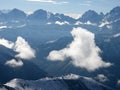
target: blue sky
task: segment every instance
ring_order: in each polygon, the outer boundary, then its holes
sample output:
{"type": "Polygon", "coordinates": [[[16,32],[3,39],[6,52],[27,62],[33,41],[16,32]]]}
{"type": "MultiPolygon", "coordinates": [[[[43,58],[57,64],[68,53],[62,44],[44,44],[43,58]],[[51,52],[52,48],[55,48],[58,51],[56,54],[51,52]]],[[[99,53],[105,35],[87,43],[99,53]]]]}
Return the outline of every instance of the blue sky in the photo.
{"type": "Polygon", "coordinates": [[[98,12],[102,12],[106,13],[107,12],[113,8],[117,6],[120,6],[120,0],[0,0],[0,7],[1,11],[3,9],[11,9],[16,8],[26,11],[24,12],[29,11],[34,11],[38,9],[44,9],[52,12],[65,13],[73,13],[77,14],[77,13],[81,14],[90,9],[94,10],[98,12]]]}

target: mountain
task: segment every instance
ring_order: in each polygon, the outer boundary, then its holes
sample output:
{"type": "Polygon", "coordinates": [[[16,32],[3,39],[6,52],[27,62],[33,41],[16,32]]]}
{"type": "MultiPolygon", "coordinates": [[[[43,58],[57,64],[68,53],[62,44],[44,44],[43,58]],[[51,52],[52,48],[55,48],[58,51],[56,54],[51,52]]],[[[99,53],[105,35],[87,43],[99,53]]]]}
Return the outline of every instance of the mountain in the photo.
{"type": "MultiPolygon", "coordinates": [[[[0,39],[4,38],[13,42],[14,42],[17,37],[20,36],[24,38],[28,41],[30,45],[36,52],[36,57],[31,60],[20,60],[14,56],[17,54],[17,53],[11,49],[5,47],[0,45],[0,81],[1,83],[5,83],[12,79],[16,78],[20,78],[20,81],[27,82],[37,82],[33,80],[37,80],[41,82],[41,78],[43,78],[47,76],[51,76],[48,73],[52,74],[52,76],[59,76],[72,73],[84,76],[95,78],[98,74],[102,74],[106,76],[109,80],[105,82],[100,82],[103,84],[111,87],[117,89],[115,90],[120,90],[120,88],[117,84],[118,79],[119,81],[120,75],[119,71],[120,67],[120,61],[119,63],[120,54],[119,56],[120,51],[119,47],[120,43],[120,19],[119,12],[120,14],[119,6],[111,10],[111,11],[104,15],[103,14],[99,14],[92,10],[90,10],[83,14],[83,16],[77,20],[63,14],[57,13],[48,12],[48,11],[40,9],[29,15],[24,15],[26,14],[22,11],[17,9],[9,10],[11,11],[5,13],[1,11],[0,12],[0,39]],[[99,69],[93,72],[88,72],[84,69],[82,68],[76,67],[68,60],[60,62],[61,61],[50,61],[45,58],[49,55],[50,51],[63,49],[67,45],[71,43],[73,39],[70,34],[71,30],[75,27],[81,27],[86,29],[94,33],[96,45],[102,50],[102,53],[100,54],[101,58],[107,62],[111,62],[113,64],[111,67],[102,69],[102,68],[99,69]],[[21,61],[24,65],[16,68],[10,67],[11,66],[5,64],[6,62],[12,60],[17,62],[21,61]],[[80,24],[76,24],[77,21],[80,24]]],[[[64,80],[63,79],[63,83],[67,83],[67,88],[68,86],[72,88],[72,84],[76,85],[76,82],[79,83],[78,81],[73,81],[73,78],[72,81],[68,82],[64,80]]],[[[53,82],[57,80],[53,78],[48,78],[53,80],[53,82]]],[[[24,86],[23,83],[20,87],[24,86]]],[[[73,86],[74,89],[76,87],[74,86],[73,86]]],[[[83,88],[87,88],[86,86],[83,88]]]]}
{"type": "Polygon", "coordinates": [[[10,10],[7,12],[8,11],[4,12],[5,10],[4,11],[0,11],[0,26],[13,27],[15,27],[23,25],[26,23],[26,17],[27,17],[26,13],[25,13],[22,11],[18,9],[14,9],[10,10]]]}
{"type": "Polygon", "coordinates": [[[70,23],[71,24],[75,23],[76,20],[70,17],[63,14],[56,13],[55,15],[54,13],[54,15],[50,17],[50,21],[53,21],[54,19],[54,22],[57,21],[63,22],[66,21],[70,23]]]}
{"type": "Polygon", "coordinates": [[[0,90],[16,90],[14,88],[4,85],[0,84],[0,90]]]}
{"type": "Polygon", "coordinates": [[[108,87],[97,82],[91,78],[87,77],[80,76],[78,75],[71,74],[69,75],[68,75],[60,77],[48,78],[48,77],[34,81],[25,80],[19,79],[14,79],[4,85],[14,88],[16,90],[113,90],[108,87]]]}
{"type": "Polygon", "coordinates": [[[14,57],[17,53],[12,50],[7,48],[4,46],[0,45],[0,60],[1,58],[0,63],[5,63],[6,61],[11,59],[14,58],[14,57]]]}
{"type": "Polygon", "coordinates": [[[40,24],[38,25],[43,24],[47,24],[48,22],[55,23],[57,21],[62,22],[66,21],[70,23],[74,23],[75,21],[76,20],[68,16],[63,15],[65,14],[60,14],[58,13],[54,14],[50,12],[40,9],[40,10],[35,11],[33,14],[29,15],[27,19],[28,23],[36,25],[40,24]],[[34,22],[34,23],[33,24],[33,22],[34,22]]]}
{"type": "Polygon", "coordinates": [[[25,20],[26,16],[26,14],[22,11],[18,9],[14,8],[16,9],[14,9],[9,12],[5,14],[7,14],[6,17],[8,21],[13,21],[11,20],[16,21],[20,21],[25,20]]]}
{"type": "Polygon", "coordinates": [[[42,20],[40,21],[45,20],[49,18],[48,15],[49,13],[46,11],[41,9],[34,12],[34,13],[28,16],[28,19],[39,20],[37,21],[42,20]]]}
{"type": "Polygon", "coordinates": [[[116,6],[118,7],[113,8],[110,12],[105,15],[104,19],[108,21],[108,22],[112,22],[116,20],[120,20],[120,6],[116,6]]]}
{"type": "Polygon", "coordinates": [[[102,13],[99,14],[92,10],[89,10],[83,14],[82,17],[81,16],[78,20],[85,23],[85,22],[89,22],[88,21],[92,23],[99,24],[103,18],[104,16],[104,14],[102,13]]]}
{"type": "Polygon", "coordinates": [[[27,17],[28,24],[35,24],[33,25],[43,24],[47,23],[47,19],[49,18],[50,13],[49,13],[46,11],[41,9],[36,11],[35,12],[27,17]]]}
{"type": "Polygon", "coordinates": [[[8,13],[12,10],[8,9],[2,9],[4,10],[0,10],[2,13],[8,13]]]}
{"type": "Polygon", "coordinates": [[[120,32],[120,26],[119,28],[120,22],[120,6],[118,6],[114,8],[109,12],[105,15],[99,26],[99,27],[103,29],[100,30],[104,30],[106,32],[107,30],[107,33],[116,34],[120,32]],[[108,31],[109,30],[111,31],[108,31]]]}
{"type": "Polygon", "coordinates": [[[1,10],[0,13],[0,22],[5,22],[6,20],[6,14],[4,14],[1,10]]]}
{"type": "Polygon", "coordinates": [[[25,61],[23,61],[24,65],[20,67],[14,68],[10,67],[0,63],[1,68],[0,69],[0,74],[1,72],[0,76],[1,74],[0,81],[2,83],[4,83],[12,79],[17,78],[21,78],[27,80],[25,79],[30,80],[36,80],[40,78],[42,78],[48,76],[49,76],[49,75],[38,67],[33,63],[25,61]]]}
{"type": "MultiPolygon", "coordinates": [[[[0,21],[1,23],[5,22],[6,23],[1,25],[5,25],[10,25],[8,26],[16,24],[16,26],[25,24],[30,25],[39,25],[43,24],[42,25],[50,23],[52,24],[56,24],[56,22],[63,23],[67,22],[68,24],[73,25],[77,22],[80,22],[84,24],[91,25],[96,25],[101,27],[106,25],[103,24],[107,24],[115,22],[119,20],[120,20],[120,6],[116,6],[118,7],[113,8],[111,11],[104,15],[103,13],[98,14],[98,13],[93,10],[89,10],[84,13],[81,17],[76,20],[76,19],[70,17],[63,14],[57,13],[48,12],[48,11],[41,9],[37,10],[31,14],[29,15],[28,15],[24,12],[18,9],[9,10],[9,11],[5,13],[2,11],[0,11],[0,21]]],[[[108,25],[106,28],[109,27],[108,25]]]]}
{"type": "Polygon", "coordinates": [[[5,12],[1,10],[0,13],[0,21],[2,24],[0,25],[15,26],[20,26],[25,24],[30,25],[38,25],[50,23],[55,24],[57,21],[62,23],[63,22],[67,22],[71,24],[75,23],[76,20],[70,17],[63,14],[59,14],[59,13],[54,14],[45,10],[41,9],[37,10],[33,13],[29,15],[28,15],[24,12],[20,10],[15,8],[16,9],[10,10],[9,11],[4,13],[5,12]]]}
{"type": "Polygon", "coordinates": [[[12,67],[8,65],[6,65],[6,62],[10,60],[15,59],[18,61],[20,61],[14,57],[17,53],[12,50],[0,45],[0,77],[1,75],[0,80],[0,82],[3,83],[4,83],[12,79],[16,78],[20,78],[29,80],[33,79],[34,80],[48,76],[49,76],[48,73],[47,73],[39,68],[39,67],[32,62],[31,61],[23,60],[22,59],[23,65],[19,67],[12,67]]]}

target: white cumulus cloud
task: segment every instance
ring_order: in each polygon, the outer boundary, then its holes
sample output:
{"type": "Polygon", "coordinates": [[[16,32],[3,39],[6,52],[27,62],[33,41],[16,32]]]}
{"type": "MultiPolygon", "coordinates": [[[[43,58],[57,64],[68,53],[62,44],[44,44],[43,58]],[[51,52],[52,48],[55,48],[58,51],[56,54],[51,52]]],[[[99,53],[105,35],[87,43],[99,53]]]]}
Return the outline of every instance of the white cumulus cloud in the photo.
{"type": "Polygon", "coordinates": [[[98,74],[96,78],[98,80],[101,82],[105,82],[109,80],[104,74],[98,74]]]}
{"type": "Polygon", "coordinates": [[[21,60],[17,61],[14,59],[8,61],[4,64],[14,68],[23,66],[23,62],[21,60]]]}
{"type": "Polygon", "coordinates": [[[1,39],[0,40],[0,45],[2,45],[8,48],[12,48],[14,45],[14,43],[3,38],[1,39]]]}
{"type": "Polygon", "coordinates": [[[16,55],[17,58],[26,59],[30,59],[35,57],[35,52],[30,46],[27,41],[25,41],[22,37],[18,37],[16,42],[15,43],[14,48],[13,48],[16,52],[20,53],[16,55]]]}
{"type": "Polygon", "coordinates": [[[107,67],[111,66],[111,63],[103,61],[101,57],[99,55],[101,51],[99,47],[97,45],[96,47],[95,40],[94,40],[95,38],[94,34],[85,29],[81,28],[74,28],[71,32],[73,39],[73,41],[68,45],[64,48],[60,50],[55,50],[51,51],[47,57],[48,60],[55,61],[60,60],[58,61],[63,61],[67,59],[67,58],[71,58],[71,60],[72,64],[78,67],[84,68],[89,71],[93,71],[100,68],[105,67],[107,67]]]}
{"type": "Polygon", "coordinates": [[[8,48],[12,49],[16,52],[18,52],[18,54],[14,57],[22,59],[30,59],[35,57],[35,50],[31,48],[31,47],[28,43],[28,42],[23,39],[23,38],[19,36],[18,38],[17,36],[17,39],[15,43],[11,41],[4,39],[5,38],[0,39],[0,45],[2,45],[8,48]]]}

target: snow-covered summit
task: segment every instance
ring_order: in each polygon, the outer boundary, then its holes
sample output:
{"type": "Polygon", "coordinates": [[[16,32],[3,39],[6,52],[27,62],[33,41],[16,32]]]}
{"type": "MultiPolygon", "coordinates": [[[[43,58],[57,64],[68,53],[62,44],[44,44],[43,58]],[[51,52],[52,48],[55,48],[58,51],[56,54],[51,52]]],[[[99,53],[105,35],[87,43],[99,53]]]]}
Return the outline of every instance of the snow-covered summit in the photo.
{"type": "Polygon", "coordinates": [[[93,78],[85,77],[73,74],[71,74],[64,76],[60,77],[56,77],[52,78],[47,77],[45,78],[33,81],[34,80],[26,80],[18,79],[14,79],[4,85],[14,88],[16,90],[111,90],[110,88],[106,87],[106,86],[99,83],[92,79],[93,78]]]}

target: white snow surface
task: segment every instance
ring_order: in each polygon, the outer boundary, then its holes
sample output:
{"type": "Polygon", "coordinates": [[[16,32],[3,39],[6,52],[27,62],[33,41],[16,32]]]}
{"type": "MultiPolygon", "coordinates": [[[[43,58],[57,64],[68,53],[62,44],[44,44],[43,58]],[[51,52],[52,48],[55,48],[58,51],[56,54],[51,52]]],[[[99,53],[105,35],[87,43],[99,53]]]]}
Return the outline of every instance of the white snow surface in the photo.
{"type": "Polygon", "coordinates": [[[113,36],[114,38],[119,37],[120,37],[120,33],[115,34],[113,36]]]}

